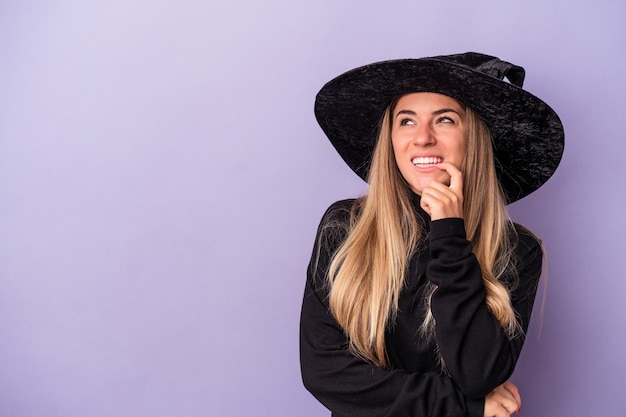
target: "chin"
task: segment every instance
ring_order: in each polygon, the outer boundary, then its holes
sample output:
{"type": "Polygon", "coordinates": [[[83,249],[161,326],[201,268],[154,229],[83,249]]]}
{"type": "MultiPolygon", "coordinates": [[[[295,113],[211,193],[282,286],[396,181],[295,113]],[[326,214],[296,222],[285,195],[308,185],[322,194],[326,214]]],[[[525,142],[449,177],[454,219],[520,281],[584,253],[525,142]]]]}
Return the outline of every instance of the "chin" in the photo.
{"type": "Polygon", "coordinates": [[[411,185],[410,188],[412,192],[416,194],[421,196],[422,194],[422,192],[425,187],[423,186],[418,187],[411,185]]]}

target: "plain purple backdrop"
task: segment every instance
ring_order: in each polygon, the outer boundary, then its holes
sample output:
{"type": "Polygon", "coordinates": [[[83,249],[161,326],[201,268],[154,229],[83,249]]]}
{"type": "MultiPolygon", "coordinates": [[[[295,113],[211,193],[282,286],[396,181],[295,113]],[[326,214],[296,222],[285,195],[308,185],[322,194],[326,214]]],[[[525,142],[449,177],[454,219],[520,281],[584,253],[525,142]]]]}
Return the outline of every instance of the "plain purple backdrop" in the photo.
{"type": "Polygon", "coordinates": [[[626,151],[625,3],[620,0],[587,2],[518,0],[503,2],[481,0],[437,2],[289,1],[113,0],[1,1],[0,11],[0,417],[329,416],[301,385],[298,357],[298,319],[305,272],[317,223],[326,207],[334,200],[359,195],[365,185],[341,162],[315,122],[312,110],[315,93],[324,83],[345,70],[378,60],[477,51],[495,55],[527,68],[526,88],[555,107],[566,129],[566,151],[558,172],[542,189],[511,207],[511,216],[543,237],[549,254],[549,278],[542,319],[537,309],[514,380],[523,395],[522,416],[622,416],[626,363],[626,261],[620,236],[625,233],[624,155],[626,151]]]}

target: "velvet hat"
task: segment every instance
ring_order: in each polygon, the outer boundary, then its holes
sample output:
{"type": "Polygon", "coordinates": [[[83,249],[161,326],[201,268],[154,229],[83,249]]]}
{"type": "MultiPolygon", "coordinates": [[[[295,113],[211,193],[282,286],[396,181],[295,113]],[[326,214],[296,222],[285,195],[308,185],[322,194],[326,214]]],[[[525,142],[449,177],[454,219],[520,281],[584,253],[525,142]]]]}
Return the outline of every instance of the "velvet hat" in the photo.
{"type": "Polygon", "coordinates": [[[383,113],[394,99],[411,92],[433,92],[446,95],[473,109],[485,122],[491,134],[496,164],[496,171],[508,203],[518,200],[535,191],[551,177],[560,162],[564,147],[564,133],[562,123],[553,109],[540,99],[522,89],[525,73],[523,68],[484,54],[470,52],[461,54],[423,58],[385,61],[359,67],[334,78],[321,89],[316,98],[315,113],[318,123],[342,158],[355,173],[367,181],[371,157],[375,146],[383,113]]]}

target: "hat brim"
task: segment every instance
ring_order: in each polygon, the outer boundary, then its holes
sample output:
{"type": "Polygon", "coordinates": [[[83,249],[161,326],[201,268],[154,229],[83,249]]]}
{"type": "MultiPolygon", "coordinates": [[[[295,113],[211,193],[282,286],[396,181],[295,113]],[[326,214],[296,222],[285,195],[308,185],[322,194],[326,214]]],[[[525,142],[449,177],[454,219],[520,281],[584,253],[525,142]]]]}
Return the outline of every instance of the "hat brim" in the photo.
{"type": "Polygon", "coordinates": [[[315,114],[319,124],[339,154],[353,171],[367,182],[372,153],[378,136],[379,126],[384,110],[395,99],[411,92],[435,92],[451,97],[473,109],[485,122],[492,136],[497,173],[508,203],[516,201],[535,191],[553,175],[562,157],[564,146],[564,135],[562,123],[554,110],[539,98],[516,86],[465,66],[434,58],[422,58],[379,62],[354,69],[339,76],[327,83],[316,96],[315,114]]]}

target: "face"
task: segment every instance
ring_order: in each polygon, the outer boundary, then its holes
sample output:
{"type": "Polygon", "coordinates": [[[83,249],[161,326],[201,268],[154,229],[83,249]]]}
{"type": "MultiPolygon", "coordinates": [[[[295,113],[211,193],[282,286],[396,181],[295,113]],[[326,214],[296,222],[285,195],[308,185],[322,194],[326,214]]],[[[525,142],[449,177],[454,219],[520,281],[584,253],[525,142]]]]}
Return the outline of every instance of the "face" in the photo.
{"type": "Polygon", "coordinates": [[[424,93],[412,93],[401,97],[396,104],[392,117],[392,124],[391,139],[397,165],[402,175],[414,192],[420,195],[426,186],[432,181],[436,181],[449,185],[450,177],[447,172],[435,166],[444,161],[453,165],[460,170],[466,153],[467,136],[466,115],[464,109],[456,100],[442,94],[422,92],[424,93]]]}

